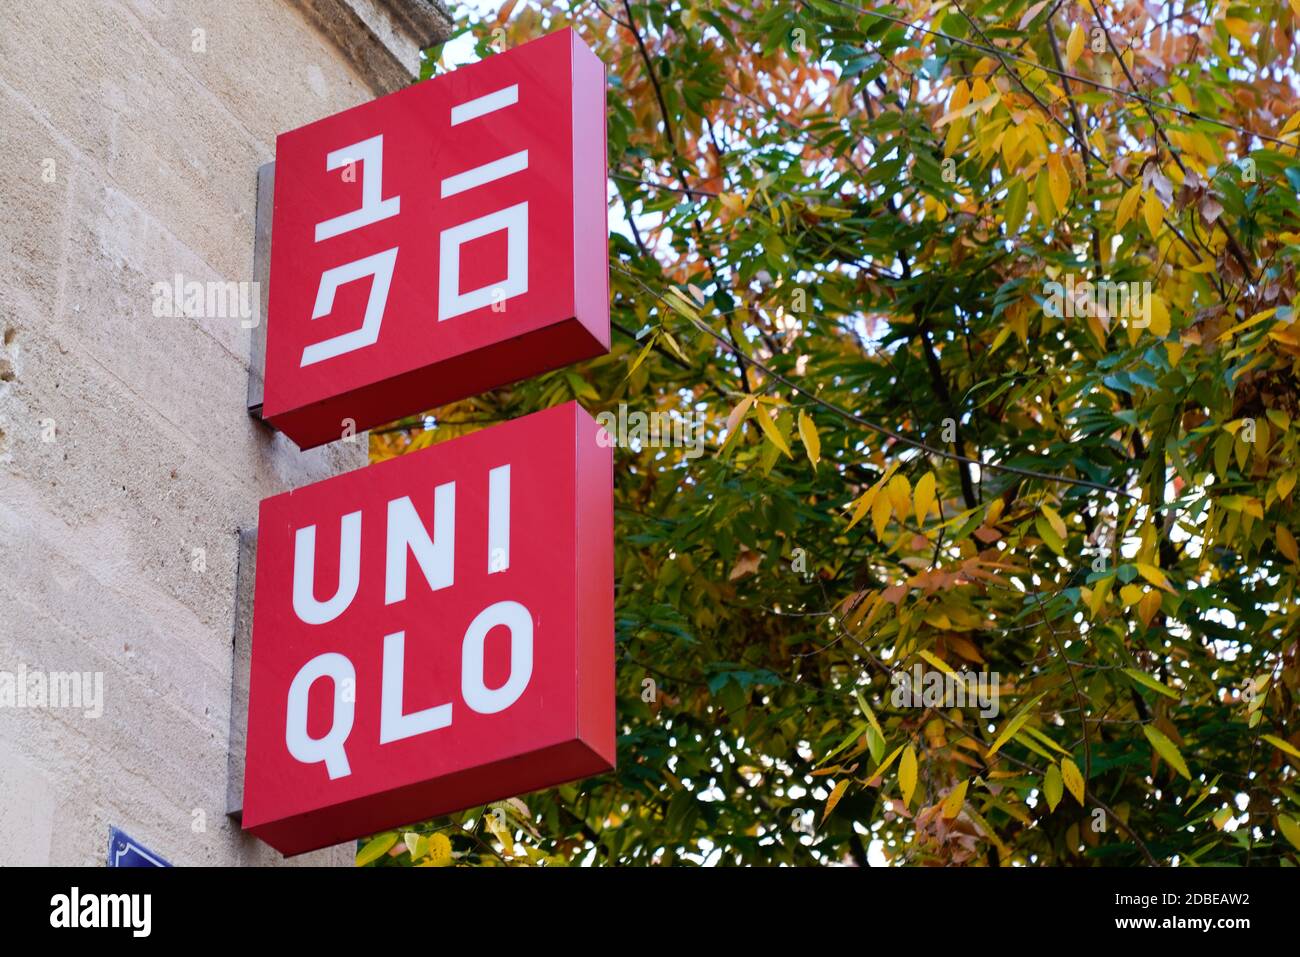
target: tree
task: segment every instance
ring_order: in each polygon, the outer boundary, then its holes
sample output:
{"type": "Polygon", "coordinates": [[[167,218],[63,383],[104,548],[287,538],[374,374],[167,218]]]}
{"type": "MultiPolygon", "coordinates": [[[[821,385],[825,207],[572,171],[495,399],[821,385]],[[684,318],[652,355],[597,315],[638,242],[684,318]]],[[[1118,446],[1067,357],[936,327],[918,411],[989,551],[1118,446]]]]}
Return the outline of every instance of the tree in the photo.
{"type": "MultiPolygon", "coordinates": [[[[1300,235],[1295,29],[1300,3],[924,2],[572,2],[514,4],[472,27],[483,54],[571,24],[608,64],[612,208],[628,225],[610,236],[615,347],[609,356],[436,411],[431,429],[412,419],[371,435],[377,460],[575,397],[593,411],[667,412],[701,428],[703,446],[630,441],[616,452],[618,772],[410,829],[417,860],[436,833],[440,861],[625,864],[715,863],[1076,864],[1297,864],[1300,832],[1295,498],[1300,333],[1292,309],[1300,235]],[[982,715],[977,688],[997,698],[982,715]]],[[[366,845],[363,856],[396,865],[413,859],[395,832],[366,845]]]]}

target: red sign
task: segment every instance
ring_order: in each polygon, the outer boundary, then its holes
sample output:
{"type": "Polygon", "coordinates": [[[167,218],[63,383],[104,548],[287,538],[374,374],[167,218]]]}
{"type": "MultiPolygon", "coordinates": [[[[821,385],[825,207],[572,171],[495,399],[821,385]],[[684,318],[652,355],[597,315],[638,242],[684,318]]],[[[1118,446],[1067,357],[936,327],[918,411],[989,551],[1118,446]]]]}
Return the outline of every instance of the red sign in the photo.
{"type": "Polygon", "coordinates": [[[259,520],[243,826],[284,854],[296,854],[416,821],[609,770],[614,766],[613,517],[612,451],[597,441],[599,426],[578,404],[569,403],[262,501],[259,520]]]}
{"type": "Polygon", "coordinates": [[[609,351],[604,65],[569,28],[506,52],[281,135],[277,140],[263,417],[304,448],[609,351]]]}

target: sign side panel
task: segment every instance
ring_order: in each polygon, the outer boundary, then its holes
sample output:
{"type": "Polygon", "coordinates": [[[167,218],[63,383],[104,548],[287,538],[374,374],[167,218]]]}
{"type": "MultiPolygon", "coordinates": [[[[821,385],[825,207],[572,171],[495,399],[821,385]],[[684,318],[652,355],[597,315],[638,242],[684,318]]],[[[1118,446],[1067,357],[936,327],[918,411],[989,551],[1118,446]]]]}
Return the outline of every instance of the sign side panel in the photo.
{"type": "Polygon", "coordinates": [[[602,353],[609,351],[611,334],[609,308],[607,121],[606,116],[606,67],[575,33],[572,37],[574,250],[575,309],[577,317],[602,346],[602,353]]]}
{"type": "Polygon", "coordinates": [[[614,585],[613,450],[597,441],[601,428],[581,406],[574,406],[577,420],[575,453],[578,502],[576,585],[578,597],[578,699],[580,736],[604,764],[601,770],[612,770],[616,764],[614,585]]]}

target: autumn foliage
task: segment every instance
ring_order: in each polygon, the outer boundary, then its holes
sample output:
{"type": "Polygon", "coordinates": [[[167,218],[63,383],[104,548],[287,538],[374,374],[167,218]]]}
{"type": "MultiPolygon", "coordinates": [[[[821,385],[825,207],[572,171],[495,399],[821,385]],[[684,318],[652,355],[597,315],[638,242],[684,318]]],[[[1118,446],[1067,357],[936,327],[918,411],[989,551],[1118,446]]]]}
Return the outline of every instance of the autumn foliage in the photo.
{"type": "Polygon", "coordinates": [[[610,356],[442,409],[371,435],[377,460],[575,397],[591,410],[666,411],[704,423],[705,451],[642,444],[616,449],[619,770],[613,774],[377,838],[367,860],[446,863],[737,864],[1297,864],[1300,846],[1297,477],[1299,330],[1292,307],[1300,249],[1300,119],[1295,68],[1297,10],[1285,3],[991,2],[508,2],[498,18],[469,23],[483,54],[571,24],[608,64],[613,350],[610,356]],[[897,705],[893,674],[983,672],[997,682],[999,713],[985,718],[970,704],[897,705]]]}

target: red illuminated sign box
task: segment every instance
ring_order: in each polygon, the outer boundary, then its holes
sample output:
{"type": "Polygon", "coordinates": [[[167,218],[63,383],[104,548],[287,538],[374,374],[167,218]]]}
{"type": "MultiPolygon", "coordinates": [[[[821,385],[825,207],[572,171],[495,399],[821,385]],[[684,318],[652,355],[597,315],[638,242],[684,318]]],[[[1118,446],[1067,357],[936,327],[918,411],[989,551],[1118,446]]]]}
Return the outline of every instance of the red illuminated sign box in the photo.
{"type": "Polygon", "coordinates": [[[604,64],[567,28],[509,51],[280,135],[277,140],[263,417],[304,448],[609,351],[607,217],[604,64]]]}
{"type": "Polygon", "coordinates": [[[288,856],[609,770],[615,764],[612,450],[597,440],[599,426],[578,405],[569,403],[264,500],[259,516],[243,827],[288,856]]]}

